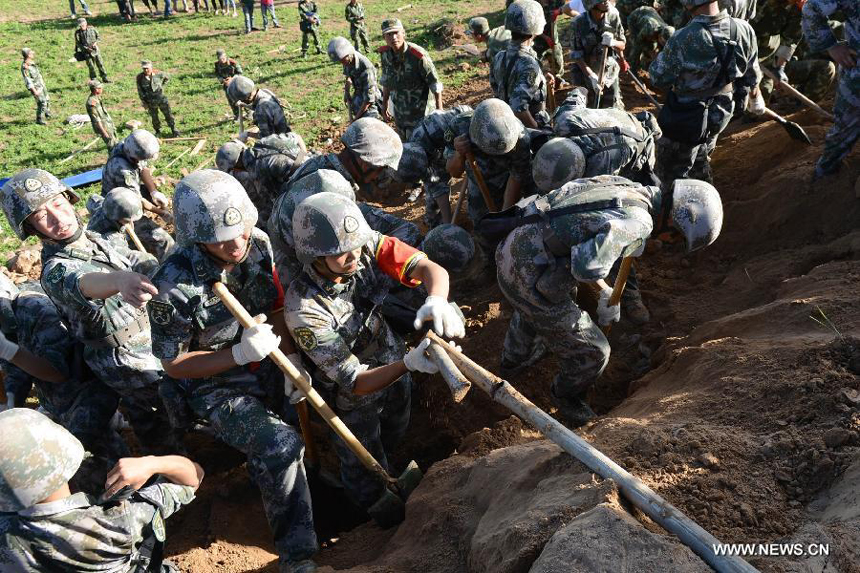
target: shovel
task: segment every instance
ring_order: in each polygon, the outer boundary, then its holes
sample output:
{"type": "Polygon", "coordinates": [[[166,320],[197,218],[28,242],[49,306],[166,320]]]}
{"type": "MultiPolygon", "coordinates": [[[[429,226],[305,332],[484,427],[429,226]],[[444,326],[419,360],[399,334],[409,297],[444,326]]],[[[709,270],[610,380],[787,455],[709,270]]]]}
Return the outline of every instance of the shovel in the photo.
{"type": "Polygon", "coordinates": [[[812,142],[801,126],[794,122],[788,120],[772,111],[771,109],[765,108],[764,114],[780,124],[786,131],[792,139],[802,142],[808,145],[812,145],[812,142]]]}
{"type": "MultiPolygon", "coordinates": [[[[277,348],[268,356],[291,380],[295,387],[303,393],[311,405],[351,450],[363,465],[379,479],[385,486],[382,496],[367,510],[371,517],[383,528],[391,527],[403,521],[405,517],[405,501],[424,476],[414,460],[410,461],[406,469],[397,480],[391,477],[358,440],[351,431],[325,402],[316,390],[302,378],[299,372],[287,358],[281,350],[277,348]]],[[[244,328],[251,328],[257,324],[253,318],[222,282],[216,282],[212,288],[221,301],[244,328]]]]}
{"type": "Polygon", "coordinates": [[[832,121],[834,118],[833,114],[825,110],[819,105],[803,94],[795,88],[786,82],[780,81],[778,77],[765,66],[762,66],[761,69],[764,74],[776,83],[778,83],[781,88],[803,104],[815,111],[824,117],[832,121]]]}
{"type": "Polygon", "coordinates": [[[490,192],[480,168],[477,164],[473,153],[469,152],[465,156],[470,167],[487,206],[490,212],[496,212],[496,206],[490,194],[490,192]]]}
{"type": "Polygon", "coordinates": [[[124,226],[125,233],[126,232],[138,251],[143,253],[147,253],[146,249],[135,232],[132,224],[128,224],[124,226]]]}
{"type": "Polygon", "coordinates": [[[599,109],[603,91],[604,89],[604,82],[606,71],[609,47],[604,45],[601,60],[601,67],[598,79],[598,90],[595,95],[594,106],[595,109],[599,109]]]}

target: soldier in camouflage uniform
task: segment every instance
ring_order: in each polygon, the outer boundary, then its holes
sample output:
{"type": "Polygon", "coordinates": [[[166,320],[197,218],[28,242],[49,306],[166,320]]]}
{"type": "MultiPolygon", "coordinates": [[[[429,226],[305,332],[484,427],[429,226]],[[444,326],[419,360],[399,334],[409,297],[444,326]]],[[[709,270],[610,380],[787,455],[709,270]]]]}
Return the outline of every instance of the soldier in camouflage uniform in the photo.
{"type": "Polygon", "coordinates": [[[387,121],[393,120],[403,141],[408,141],[413,129],[424,117],[435,109],[443,110],[442,94],[443,88],[440,78],[428,53],[421,47],[406,41],[405,29],[399,19],[386,19],[382,25],[382,32],[387,44],[377,49],[381,56],[382,114],[387,121]],[[389,99],[393,104],[393,119],[388,110],[389,99]]]}
{"type": "Polygon", "coordinates": [[[479,269],[474,263],[479,260],[474,242],[468,232],[460,226],[453,224],[442,224],[429,231],[421,243],[419,248],[432,260],[444,268],[448,273],[452,285],[456,285],[459,280],[471,278],[479,269]]]}
{"type": "Polygon", "coordinates": [[[34,51],[26,47],[22,49],[22,56],[23,60],[21,68],[25,88],[31,93],[36,101],[37,106],[36,115],[36,123],[42,125],[46,124],[45,118],[51,118],[50,105],[50,98],[45,84],[39,69],[36,65],[34,59],[34,51]]]}
{"type": "Polygon", "coordinates": [[[145,274],[154,271],[157,261],[150,255],[113,246],[94,233],[84,231],[72,205],[79,197],[47,171],[29,168],[12,177],[2,188],[2,205],[8,221],[16,234],[22,240],[35,233],[42,242],[42,286],[70,327],[74,335],[84,346],[84,359],[95,375],[106,385],[118,393],[137,437],[145,450],[177,449],[157,393],[157,386],[162,373],[160,365],[151,352],[149,324],[143,306],[156,290],[145,274]]]}
{"type": "MultiPolygon", "coordinates": [[[[683,0],[694,16],[691,22],[673,35],[648,69],[653,86],[663,90],[672,90],[660,116],[663,135],[657,145],[657,174],[667,189],[675,178],[694,177],[708,181],[712,181],[709,162],[719,135],[732,119],[736,98],[740,105],[760,99],[757,86],[761,77],[756,39],[751,26],[745,21],[733,18],[718,7],[715,0],[683,0]],[[672,120],[667,126],[663,121],[664,114],[672,110],[675,99],[680,107],[702,101],[707,107],[707,131],[702,137],[692,137],[683,131],[688,127],[672,120]]],[[[691,126],[696,132],[700,126],[697,119],[691,126]]]]}
{"type": "Polygon", "coordinates": [[[654,8],[656,8],[657,2],[656,0],[616,0],[615,7],[618,12],[621,19],[621,23],[625,30],[629,30],[628,18],[635,10],[643,6],[654,8]]]}
{"type": "Polygon", "coordinates": [[[561,77],[564,73],[564,62],[562,45],[559,38],[557,18],[563,13],[563,8],[568,4],[568,0],[539,0],[543,10],[546,23],[543,32],[535,37],[533,47],[539,61],[547,61],[547,69],[556,76],[561,77]]]}
{"type": "Polygon", "coordinates": [[[352,40],[356,51],[360,51],[359,42],[360,39],[365,53],[369,52],[367,29],[365,23],[365,13],[362,4],[356,0],[349,0],[345,7],[345,19],[350,23],[350,37],[352,40]]]}
{"type": "MultiPolygon", "coordinates": [[[[409,422],[412,382],[410,372],[436,373],[439,369],[424,355],[428,339],[404,356],[405,344],[379,312],[388,290],[397,283],[413,288],[422,282],[429,295],[417,314],[414,325],[416,330],[429,319],[440,336],[462,337],[465,331],[462,317],[448,300],[448,276],[443,268],[427,259],[426,255],[394,238],[372,231],[355,204],[343,195],[322,192],[311,196],[298,205],[293,216],[293,227],[296,252],[304,267],[302,274],[292,282],[284,299],[284,312],[289,331],[312,367],[315,385],[329,404],[380,464],[391,473],[386,455],[405,433],[409,422]]],[[[348,496],[360,507],[368,509],[379,499],[385,488],[378,478],[364,467],[343,441],[335,437],[333,442],[341,464],[341,478],[348,496]]]]}
{"type": "Polygon", "coordinates": [[[291,131],[290,127],[279,99],[269,90],[256,87],[253,81],[245,76],[237,75],[228,83],[228,96],[239,102],[247,103],[253,110],[253,121],[259,130],[259,137],[263,138],[275,134],[285,134],[291,131]]]}
{"type": "Polygon", "coordinates": [[[283,377],[268,355],[279,347],[302,372],[301,361],[285,331],[281,312],[283,289],[274,270],[273,254],[267,235],[255,227],[258,213],[240,184],[232,176],[216,170],[200,170],[180,180],[174,199],[178,247],[152,278],[159,293],[147,304],[153,333],[153,350],[172,379],[185,383],[187,404],[195,416],[209,421],[219,439],[248,455],[247,469],[261,493],[266,515],[273,533],[282,573],[317,570],[310,558],[317,550],[309,490],[302,460],[304,448],[300,434],[278,416],[286,393],[283,377]],[[261,315],[256,326],[244,330],[212,290],[215,281],[223,282],[252,315],[261,315]],[[270,324],[261,324],[267,314],[270,324]]]}
{"type": "Polygon", "coordinates": [[[378,85],[375,67],[371,61],[352,47],[347,39],[340,37],[335,37],[329,43],[327,51],[332,62],[341,63],[343,68],[344,82],[344,101],[348,108],[351,121],[363,117],[380,118],[379,110],[381,95],[378,85]]]}
{"type": "Polygon", "coordinates": [[[730,16],[750,22],[757,16],[757,0],[718,0],[719,6],[722,9],[726,10],[730,16]]]}
{"type": "Polygon", "coordinates": [[[92,212],[87,226],[87,230],[95,233],[113,245],[123,249],[134,250],[135,246],[131,243],[125,227],[141,219],[143,215],[142,196],[135,190],[123,187],[116,187],[105,195],[98,207],[92,212]]]}
{"type": "Polygon", "coordinates": [[[809,0],[804,7],[802,23],[804,34],[813,52],[826,51],[839,67],[839,76],[834,107],[835,124],[827,133],[823,152],[816,165],[815,178],[835,173],[840,168],[843,158],[848,155],[860,135],[860,61],[857,56],[860,51],[860,4],[850,0],[809,0]],[[828,17],[833,16],[837,11],[841,11],[846,41],[842,43],[838,42],[828,23],[828,17]]]}
{"type": "Polygon", "coordinates": [[[237,104],[236,100],[231,97],[228,88],[228,84],[234,76],[242,75],[243,71],[240,64],[233,59],[228,57],[226,53],[222,48],[216,51],[217,60],[214,65],[215,73],[219,80],[234,116],[234,120],[238,121],[241,112],[237,104]]]}
{"type": "MultiPolygon", "coordinates": [[[[575,304],[576,282],[587,284],[598,292],[597,321],[604,326],[620,318],[620,307],[607,305],[612,289],[605,280],[620,258],[641,255],[645,241],[652,232],[654,218],[661,210],[662,195],[659,186],[644,186],[616,176],[601,175],[597,177],[577,180],[524,205],[525,215],[533,217],[512,230],[496,252],[499,286],[514,310],[505,339],[502,360],[503,372],[508,375],[536,362],[544,355],[547,343],[563,365],[552,384],[552,392],[561,415],[571,427],[581,426],[595,415],[584,401],[586,392],[608,363],[610,348],[608,341],[591,317],[575,304]]],[[[670,214],[672,225],[684,235],[689,250],[704,247],[716,239],[722,225],[722,206],[717,190],[704,182],[678,179],[674,190],[670,214]]]]}
{"type": "MultiPolygon", "coordinates": [[[[102,196],[117,187],[124,187],[134,190],[146,200],[143,206],[149,210],[164,210],[168,205],[168,199],[164,194],[156,190],[147,162],[156,159],[160,149],[157,139],[145,130],[139,129],[134,131],[121,142],[114,147],[102,171],[102,196]]],[[[134,225],[135,231],[148,251],[161,260],[174,244],[172,237],[152,219],[143,216],[134,225]]]]}
{"type": "Polygon", "coordinates": [[[572,70],[573,84],[588,87],[592,98],[593,106],[599,91],[601,93],[599,107],[604,108],[614,107],[620,109],[624,108],[619,85],[619,79],[626,42],[624,30],[618,11],[606,0],[585,0],[584,4],[587,10],[575,18],[572,24],[573,36],[573,43],[570,55],[575,64],[572,70]],[[602,65],[606,68],[602,86],[598,85],[602,65]]]}
{"type": "Polygon", "coordinates": [[[677,29],[684,27],[689,22],[691,17],[682,0],[661,0],[659,4],[659,11],[665,22],[677,29]]]}
{"type": "Polygon", "coordinates": [[[176,130],[174,118],[172,114],[169,102],[163,91],[164,86],[169,80],[169,76],[164,72],[154,69],[151,61],[145,60],[141,62],[142,72],[137,75],[136,80],[138,95],[145,109],[149,114],[156,134],[160,134],[161,123],[157,112],[161,111],[171,131],[172,137],[177,137],[181,134],[176,130]]]}
{"type": "Polygon", "coordinates": [[[96,79],[96,69],[97,67],[103,82],[109,83],[108,77],[105,71],[98,44],[99,35],[96,29],[88,25],[86,18],[78,18],[78,26],[74,34],[76,54],[81,54],[85,56],[85,60],[89,70],[90,79],[96,79]]]}
{"type": "Polygon", "coordinates": [[[485,42],[487,47],[482,56],[485,61],[492,62],[496,54],[507,49],[511,39],[511,32],[503,25],[491,30],[487,19],[483,17],[474,17],[469,20],[469,29],[466,33],[472,35],[476,43],[485,42]]]}
{"type": "Polygon", "coordinates": [[[300,29],[302,33],[302,57],[307,57],[308,39],[308,35],[312,36],[316,49],[316,54],[322,54],[321,48],[317,33],[317,29],[320,24],[316,2],[312,0],[300,0],[298,4],[298,8],[300,19],[300,29]]]}
{"type": "Polygon", "coordinates": [[[111,117],[105,108],[99,96],[103,93],[103,86],[98,80],[91,80],[87,83],[90,90],[90,95],[86,102],[86,109],[91,121],[93,131],[103,139],[108,150],[111,151],[118,141],[115,127],[111,117]]]}
{"type": "Polygon", "coordinates": [[[163,561],[163,548],[166,537],[165,519],[192,501],[203,476],[202,467],[179,455],[123,459],[109,472],[105,493],[101,499],[82,492],[72,494],[68,483],[81,466],[85,453],[83,446],[73,435],[38,412],[28,409],[13,409],[0,414],[0,539],[0,559],[4,573],[35,573],[45,571],[145,571],[160,572],[177,571],[172,564],[163,561]]]}
{"type": "Polygon", "coordinates": [[[628,44],[627,60],[630,65],[630,69],[635,73],[642,69],[647,69],[656,56],[675,31],[674,27],[670,26],[663,20],[655,9],[649,6],[641,6],[632,12],[627,19],[626,25],[630,38],[628,44]]]}

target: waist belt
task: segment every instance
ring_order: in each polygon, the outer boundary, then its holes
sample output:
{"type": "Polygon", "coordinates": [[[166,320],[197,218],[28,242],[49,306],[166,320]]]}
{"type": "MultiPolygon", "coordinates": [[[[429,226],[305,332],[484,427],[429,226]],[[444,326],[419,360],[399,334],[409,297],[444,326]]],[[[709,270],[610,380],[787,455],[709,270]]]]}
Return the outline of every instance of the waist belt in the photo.
{"type": "Polygon", "coordinates": [[[121,347],[133,337],[141,332],[148,331],[150,327],[148,315],[144,307],[135,320],[122,329],[102,338],[97,339],[81,340],[85,346],[102,349],[105,348],[114,348],[121,347]]]}

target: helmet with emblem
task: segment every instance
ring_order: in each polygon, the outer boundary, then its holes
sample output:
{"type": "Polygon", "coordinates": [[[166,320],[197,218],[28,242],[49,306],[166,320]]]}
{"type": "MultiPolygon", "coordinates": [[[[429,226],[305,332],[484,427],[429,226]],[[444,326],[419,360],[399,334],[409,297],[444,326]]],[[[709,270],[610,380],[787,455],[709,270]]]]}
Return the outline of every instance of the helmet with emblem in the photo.
{"type": "Polygon", "coordinates": [[[475,108],[469,127],[469,136],[471,141],[485,153],[492,155],[503,155],[511,151],[516,145],[520,137],[524,132],[524,126],[514,114],[509,105],[500,99],[491,98],[484,101],[475,108]]]}
{"type": "Polygon", "coordinates": [[[0,413],[0,512],[17,512],[29,508],[46,499],[67,483],[77,471],[83,461],[85,453],[83,446],[70,432],[35,410],[24,408],[13,408],[0,413]]]}
{"type": "Polygon", "coordinates": [[[339,255],[362,247],[373,237],[373,233],[355,202],[341,195],[329,192],[323,192],[309,197],[300,203],[294,212],[292,224],[294,243],[298,260],[304,264],[309,264],[319,257],[339,255]]]}
{"type": "Polygon", "coordinates": [[[117,222],[122,221],[131,222],[139,220],[143,215],[143,210],[141,197],[139,193],[134,190],[124,187],[116,187],[106,194],[101,206],[104,211],[104,215],[112,221],[117,222]]]}
{"type": "Polygon", "coordinates": [[[17,328],[17,321],[13,307],[13,302],[18,295],[20,291],[19,287],[6,275],[0,272],[0,331],[7,336],[11,335],[17,328]]]}
{"type": "Polygon", "coordinates": [[[586,161],[585,155],[579,146],[568,138],[557,137],[552,139],[543,145],[535,156],[532,168],[532,173],[536,186],[543,191],[548,192],[559,188],[568,182],[581,177],[585,171],[586,161]]]}
{"type": "Polygon", "coordinates": [[[427,176],[427,172],[429,167],[427,154],[421,146],[415,143],[407,143],[403,145],[403,151],[396,172],[396,177],[400,182],[408,184],[415,184],[427,176]]]}
{"type": "Polygon", "coordinates": [[[387,167],[396,171],[402,154],[403,146],[401,139],[391,127],[378,119],[366,117],[362,117],[355,121],[346,129],[341,138],[342,143],[357,157],[372,167],[387,167]]]}
{"type": "Polygon", "coordinates": [[[354,50],[353,46],[350,41],[345,38],[339,36],[330,40],[327,49],[328,56],[332,62],[339,63],[344,58],[353,54],[354,50]]]}
{"type": "Polygon", "coordinates": [[[177,185],[174,196],[174,213],[177,243],[184,246],[197,243],[212,244],[235,239],[243,235],[257,223],[258,213],[243,187],[233,176],[218,170],[207,169],[194,172],[183,178],[177,185]]]}
{"type": "Polygon", "coordinates": [[[235,75],[230,81],[227,88],[228,94],[235,101],[249,102],[255,90],[255,83],[249,78],[242,75],[235,75]]]}
{"type": "Polygon", "coordinates": [[[432,261],[440,265],[451,273],[459,273],[465,270],[472,261],[475,255],[475,244],[469,233],[460,226],[452,224],[442,224],[428,232],[421,245],[421,249],[428,257],[432,261]]]}
{"type": "Polygon", "coordinates": [[[691,252],[705,247],[711,244],[716,240],[720,233],[723,221],[723,205],[718,191],[709,183],[693,179],[678,179],[673,182],[672,201],[670,216],[673,226],[681,232],[685,239],[687,252],[691,252]]]}
{"type": "Polygon", "coordinates": [[[505,27],[512,32],[526,35],[535,36],[543,33],[546,24],[546,20],[543,8],[540,3],[534,0],[517,0],[510,5],[507,9],[505,19],[505,27]]]}
{"type": "Polygon", "coordinates": [[[25,224],[26,219],[43,205],[57,195],[64,194],[72,205],[79,200],[79,196],[73,190],[47,171],[39,169],[26,169],[15,175],[6,182],[0,190],[3,210],[10,225],[18,238],[23,240],[33,233],[25,224]]]}
{"type": "Polygon", "coordinates": [[[150,132],[144,129],[136,129],[123,140],[123,148],[126,155],[130,158],[138,161],[149,160],[153,160],[157,158],[160,150],[160,145],[157,138],[150,132]]]}
{"type": "Polygon", "coordinates": [[[245,149],[245,145],[241,142],[236,140],[231,140],[222,145],[217,151],[215,161],[217,168],[221,171],[229,173],[236,165],[242,153],[245,149]]]}

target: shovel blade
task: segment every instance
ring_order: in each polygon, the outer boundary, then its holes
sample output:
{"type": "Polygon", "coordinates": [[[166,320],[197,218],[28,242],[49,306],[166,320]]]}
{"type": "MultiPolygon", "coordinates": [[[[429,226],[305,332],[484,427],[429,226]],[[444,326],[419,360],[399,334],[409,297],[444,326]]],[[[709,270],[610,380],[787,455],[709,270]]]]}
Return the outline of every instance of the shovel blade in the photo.
{"type": "Polygon", "coordinates": [[[405,518],[405,503],[401,498],[386,487],[380,497],[368,510],[369,515],[379,526],[385,529],[392,527],[402,522],[405,518]]]}
{"type": "Polygon", "coordinates": [[[786,131],[787,131],[791,138],[804,143],[808,145],[812,145],[812,142],[808,135],[802,127],[796,123],[791,121],[785,120],[785,123],[782,124],[786,131]]]}

